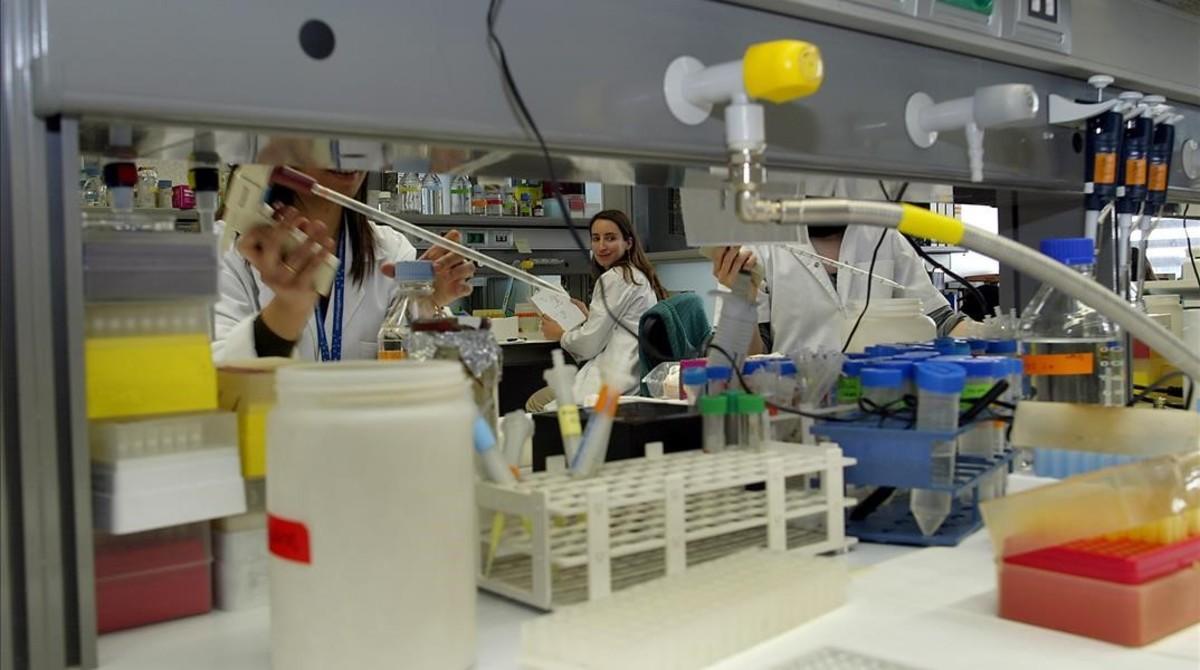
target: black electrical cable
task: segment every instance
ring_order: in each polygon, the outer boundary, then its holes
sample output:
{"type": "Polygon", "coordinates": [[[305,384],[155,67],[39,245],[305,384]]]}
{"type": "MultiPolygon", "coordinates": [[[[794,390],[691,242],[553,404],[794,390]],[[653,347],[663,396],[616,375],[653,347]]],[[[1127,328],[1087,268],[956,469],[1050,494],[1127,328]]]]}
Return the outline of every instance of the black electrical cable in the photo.
{"type": "Polygon", "coordinates": [[[983,396],[978,399],[966,410],[960,415],[960,424],[965,425],[973,422],[977,416],[990,406],[994,402],[1010,387],[1006,380],[1000,380],[995,383],[983,396]]]}
{"type": "Polygon", "coordinates": [[[1183,372],[1176,370],[1165,374],[1160,377],[1147,386],[1145,386],[1141,392],[1133,397],[1126,403],[1126,407],[1131,407],[1142,401],[1146,400],[1150,393],[1167,388],[1164,384],[1168,381],[1176,378],[1187,377],[1183,372]]]}
{"type": "Polygon", "coordinates": [[[884,228],[881,232],[879,239],[873,250],[868,269],[867,284],[867,289],[863,307],[859,314],[842,347],[840,352],[845,353],[848,349],[869,307],[871,295],[872,287],[874,283],[874,272],[879,252],[886,237],[889,229],[884,228]]]}
{"type": "MultiPolygon", "coordinates": [[[[863,307],[856,320],[841,349],[842,354],[846,352],[856,333],[869,307],[874,276],[874,272],[879,252],[888,232],[886,228],[881,233],[880,237],[873,250],[868,270],[867,281],[867,289],[863,307]]],[[[893,202],[899,202],[908,189],[909,182],[903,183],[894,198],[888,194],[887,190],[882,180],[878,180],[878,184],[886,200],[893,202]]]]}
{"type": "Polygon", "coordinates": [[[1190,208],[1190,203],[1184,206],[1181,222],[1187,246],[1188,257],[1190,262],[1196,279],[1200,284],[1200,271],[1197,270],[1197,266],[1190,236],[1188,229],[1188,212],[1190,208]]]}
{"type": "MultiPolygon", "coordinates": [[[[536,139],[544,161],[553,196],[557,202],[562,218],[576,245],[584,257],[586,263],[591,264],[589,249],[580,236],[562,194],[556,175],[551,154],[542,134],[520,92],[507,60],[506,52],[496,32],[495,27],[503,0],[490,0],[486,20],[487,36],[500,69],[504,85],[516,106],[521,119],[536,139]]],[[[623,323],[618,314],[614,314],[607,300],[604,281],[597,281],[601,301],[608,313],[612,315],[617,327],[633,336],[638,342],[640,347],[646,347],[648,353],[661,360],[671,360],[674,356],[666,355],[648,340],[643,340],[636,331],[623,323]]]]}
{"type": "Polygon", "coordinates": [[[980,290],[967,280],[953,271],[947,266],[943,264],[923,249],[921,245],[915,240],[906,235],[900,234],[922,259],[940,270],[949,277],[962,284],[969,294],[979,303],[981,310],[986,315],[988,311],[988,303],[985,297],[980,290]]]}

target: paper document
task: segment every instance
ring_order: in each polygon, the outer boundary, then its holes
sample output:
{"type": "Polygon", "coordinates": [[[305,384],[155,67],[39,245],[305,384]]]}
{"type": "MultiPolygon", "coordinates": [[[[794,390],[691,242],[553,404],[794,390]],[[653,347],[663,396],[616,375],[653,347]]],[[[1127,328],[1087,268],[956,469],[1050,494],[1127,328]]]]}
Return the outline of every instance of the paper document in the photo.
{"type": "Polygon", "coordinates": [[[571,301],[568,295],[540,289],[531,299],[541,313],[551,318],[562,327],[564,331],[569,331],[584,322],[586,317],[571,301]]]}

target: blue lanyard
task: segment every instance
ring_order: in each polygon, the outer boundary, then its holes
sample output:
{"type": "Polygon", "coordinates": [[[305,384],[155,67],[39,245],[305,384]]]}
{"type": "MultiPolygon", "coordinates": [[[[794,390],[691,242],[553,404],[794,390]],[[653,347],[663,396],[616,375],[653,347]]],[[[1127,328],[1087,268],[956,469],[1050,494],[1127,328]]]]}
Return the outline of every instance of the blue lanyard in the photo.
{"type": "Polygon", "coordinates": [[[337,269],[331,298],[333,309],[332,340],[332,351],[326,339],[324,323],[325,319],[319,304],[314,308],[317,325],[317,335],[319,354],[322,362],[335,361],[341,361],[342,343],[342,329],[345,267],[344,259],[345,255],[346,222],[344,222],[339,233],[338,246],[339,265],[337,269]]]}

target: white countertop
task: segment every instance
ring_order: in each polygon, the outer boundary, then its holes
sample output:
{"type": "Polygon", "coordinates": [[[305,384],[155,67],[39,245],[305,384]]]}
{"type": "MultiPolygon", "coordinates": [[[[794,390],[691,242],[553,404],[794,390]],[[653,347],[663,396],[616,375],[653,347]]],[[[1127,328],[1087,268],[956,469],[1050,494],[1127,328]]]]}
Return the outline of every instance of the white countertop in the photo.
{"type": "MultiPolygon", "coordinates": [[[[848,601],[842,608],[713,666],[719,670],[765,669],[824,646],[832,646],[929,670],[1036,668],[1070,669],[1195,670],[1200,666],[1200,626],[1194,626],[1141,649],[1131,649],[997,618],[993,556],[986,532],[981,530],[957,547],[920,549],[860,543],[844,557],[853,571],[848,601]]],[[[156,670],[169,667],[175,670],[265,670],[269,669],[269,609],[261,608],[239,612],[222,612],[101,636],[99,646],[100,667],[106,670],[156,670]]],[[[519,668],[520,624],[542,613],[483,592],[478,596],[478,669],[519,668]]],[[[1014,476],[1014,490],[1036,483],[1014,476]]]]}

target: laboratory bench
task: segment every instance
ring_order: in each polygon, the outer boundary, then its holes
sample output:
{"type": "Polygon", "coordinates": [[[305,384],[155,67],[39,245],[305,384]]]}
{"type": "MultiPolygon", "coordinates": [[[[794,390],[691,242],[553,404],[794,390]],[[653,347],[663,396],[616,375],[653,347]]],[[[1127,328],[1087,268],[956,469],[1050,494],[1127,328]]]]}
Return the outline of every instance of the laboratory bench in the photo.
{"type": "Polygon", "coordinates": [[[501,341],[503,355],[501,380],[499,386],[499,406],[501,414],[524,408],[528,397],[546,385],[542,373],[551,366],[551,351],[559,346],[557,341],[535,337],[501,341]]]}
{"type": "MultiPolygon", "coordinates": [[[[932,670],[1036,668],[1070,669],[1195,670],[1200,664],[1200,624],[1179,632],[1146,647],[1134,649],[1000,619],[996,614],[996,579],[990,542],[985,529],[953,548],[918,548],[860,543],[843,557],[852,573],[847,602],[841,608],[711,666],[717,670],[785,668],[792,660],[822,648],[833,647],[897,664],[889,667],[932,670]]],[[[98,644],[101,670],[155,670],[168,667],[178,670],[268,670],[270,666],[269,608],[234,612],[220,612],[102,636],[98,644]]],[[[521,623],[542,615],[538,611],[480,591],[478,595],[478,670],[505,670],[519,667],[521,623]]],[[[1050,480],[1014,475],[1009,488],[1015,492],[1050,480]]]]}

